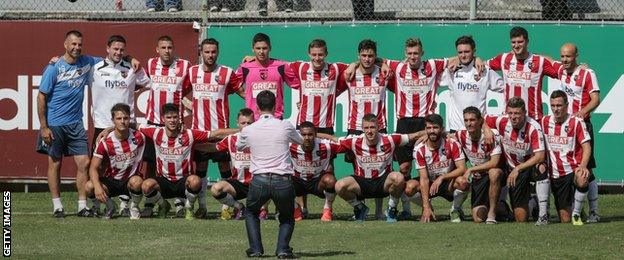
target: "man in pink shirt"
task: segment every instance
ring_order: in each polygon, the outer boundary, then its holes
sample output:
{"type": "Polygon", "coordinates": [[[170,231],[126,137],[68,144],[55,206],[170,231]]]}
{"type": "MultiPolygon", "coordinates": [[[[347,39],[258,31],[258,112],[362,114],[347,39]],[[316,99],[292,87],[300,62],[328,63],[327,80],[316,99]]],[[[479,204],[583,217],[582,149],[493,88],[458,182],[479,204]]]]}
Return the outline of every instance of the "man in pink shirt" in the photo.
{"type": "Polygon", "coordinates": [[[264,90],[268,90],[272,92],[276,95],[276,104],[274,116],[278,118],[283,118],[284,106],[284,95],[283,84],[284,82],[294,89],[299,89],[300,83],[294,72],[287,62],[269,58],[271,47],[269,36],[263,33],[258,33],[253,37],[252,44],[252,49],[256,58],[252,61],[242,63],[236,71],[236,76],[242,79],[245,91],[245,99],[246,107],[252,109],[256,120],[260,114],[256,106],[256,98],[259,93],[264,90]]]}

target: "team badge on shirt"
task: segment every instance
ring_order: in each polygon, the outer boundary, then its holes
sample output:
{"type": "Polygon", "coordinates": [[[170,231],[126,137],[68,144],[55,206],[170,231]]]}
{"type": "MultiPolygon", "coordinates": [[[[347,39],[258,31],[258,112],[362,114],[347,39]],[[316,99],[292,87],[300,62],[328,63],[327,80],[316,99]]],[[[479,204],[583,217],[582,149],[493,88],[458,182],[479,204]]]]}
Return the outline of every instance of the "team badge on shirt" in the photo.
{"type": "Polygon", "coordinates": [[[475,81],[479,81],[481,77],[479,73],[475,73],[473,76],[473,77],[475,81]]]}
{"type": "Polygon", "coordinates": [[[134,145],[137,145],[137,141],[136,138],[132,137],[131,136],[131,140],[134,145]]]}
{"type": "Polygon", "coordinates": [[[521,139],[525,139],[525,132],[523,131],[521,131],[520,134],[521,139]]]}
{"type": "Polygon", "coordinates": [[[578,79],[578,75],[574,75],[573,80],[573,81],[577,81],[578,79]]]}
{"type": "Polygon", "coordinates": [[[184,143],[181,137],[180,136],[177,140],[180,145],[184,145],[184,143]]]}
{"type": "Polygon", "coordinates": [[[216,82],[220,82],[220,75],[215,75],[215,77],[214,77],[216,82]]]}
{"type": "Polygon", "coordinates": [[[319,150],[317,150],[316,153],[317,156],[321,156],[321,151],[319,150]]]}
{"type": "Polygon", "coordinates": [[[569,126],[567,125],[564,127],[564,130],[567,134],[569,131],[569,126]]]}
{"type": "Polygon", "coordinates": [[[527,64],[528,68],[532,70],[533,68],[533,64],[534,63],[530,62],[528,63],[527,64]]]}
{"type": "Polygon", "coordinates": [[[445,148],[442,148],[441,151],[442,155],[446,156],[447,154],[447,152],[445,148]]]}
{"type": "Polygon", "coordinates": [[[126,72],[121,72],[121,76],[124,78],[126,78],[128,75],[128,73],[126,72]]]}
{"type": "Polygon", "coordinates": [[[268,76],[268,72],[266,70],[262,70],[261,72],[260,70],[260,77],[262,80],[266,80],[268,76]]]}

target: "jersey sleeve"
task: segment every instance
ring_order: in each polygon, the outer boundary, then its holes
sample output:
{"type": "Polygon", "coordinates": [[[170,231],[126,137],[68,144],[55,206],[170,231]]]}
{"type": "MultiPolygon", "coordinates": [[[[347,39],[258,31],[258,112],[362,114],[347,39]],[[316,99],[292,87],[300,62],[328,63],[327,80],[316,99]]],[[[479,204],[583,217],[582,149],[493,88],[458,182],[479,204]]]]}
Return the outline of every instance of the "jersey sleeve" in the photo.
{"type": "Polygon", "coordinates": [[[108,154],[105,148],[105,142],[106,138],[102,138],[97,144],[95,149],[93,153],[93,156],[103,159],[108,157],[108,154]]]}
{"type": "Polygon", "coordinates": [[[140,70],[136,72],[136,75],[135,84],[138,85],[144,86],[150,83],[150,79],[147,75],[147,74],[143,68],[140,69],[140,70]]]}
{"type": "Polygon", "coordinates": [[[531,135],[531,139],[530,141],[533,152],[544,151],[545,149],[545,142],[543,133],[541,129],[534,128],[531,132],[530,135],[531,135]]]}
{"type": "Polygon", "coordinates": [[[203,131],[195,129],[190,129],[193,139],[195,143],[203,143],[207,142],[210,136],[210,131],[203,131]]]}
{"type": "Polygon", "coordinates": [[[493,147],[491,153],[491,155],[495,155],[500,154],[502,153],[501,140],[501,136],[497,133],[495,133],[494,136],[494,142],[493,147]]]}
{"type": "Polygon", "coordinates": [[[397,69],[399,64],[400,64],[400,61],[392,60],[388,60],[390,59],[386,60],[386,63],[390,69],[391,70],[395,72],[396,72],[397,69]]]}
{"type": "Polygon", "coordinates": [[[454,141],[451,141],[451,147],[450,145],[451,151],[451,155],[454,161],[464,160],[465,158],[463,153],[458,142],[454,141]]]}
{"type": "Polygon", "coordinates": [[[555,79],[558,78],[558,74],[557,72],[550,61],[548,59],[544,58],[543,61],[543,74],[555,79]]]}
{"type": "Polygon", "coordinates": [[[584,122],[582,118],[577,118],[576,123],[577,124],[575,128],[576,132],[575,134],[576,136],[577,142],[580,144],[587,142],[591,140],[591,138],[584,122]]]}
{"type": "Polygon", "coordinates": [[[302,62],[300,61],[297,61],[289,63],[290,68],[291,68],[294,73],[295,77],[298,77],[296,78],[301,79],[300,71],[300,67],[302,64],[302,62]]]}
{"type": "Polygon", "coordinates": [[[142,133],[146,136],[151,139],[154,139],[155,132],[157,128],[153,127],[146,126],[142,125],[140,125],[139,130],[142,133]]]}
{"type": "Polygon", "coordinates": [[[100,62],[100,61],[104,60],[104,58],[96,56],[85,55],[81,56],[85,58],[85,62],[93,66],[100,62]]]}
{"type": "Polygon", "coordinates": [[[557,72],[561,69],[562,65],[563,64],[559,61],[553,61],[551,64],[554,70],[557,72]]]}
{"type": "Polygon", "coordinates": [[[505,86],[503,78],[495,71],[491,69],[487,68],[486,68],[488,75],[488,89],[495,92],[502,93],[504,92],[505,86]]]}
{"type": "Polygon", "coordinates": [[[284,81],[293,89],[299,89],[301,84],[299,79],[296,75],[292,68],[287,64],[285,65],[284,66],[284,81]]]}
{"type": "Polygon", "coordinates": [[[600,91],[596,75],[594,71],[592,70],[587,70],[585,78],[584,87],[584,91],[586,91],[589,93],[595,92],[599,92],[600,91]]]}
{"type": "Polygon", "coordinates": [[[348,86],[345,78],[344,75],[345,70],[347,69],[349,65],[345,63],[337,62],[339,63],[335,63],[338,70],[339,71],[335,72],[339,74],[336,77],[336,97],[348,89],[348,86]]]}
{"type": "Polygon", "coordinates": [[[182,95],[185,96],[191,92],[192,92],[192,85],[190,79],[190,74],[191,73],[187,72],[183,80],[182,85],[182,95]]]}
{"type": "Polygon", "coordinates": [[[435,69],[437,73],[437,74],[441,74],[446,68],[448,64],[448,59],[446,58],[442,59],[432,59],[432,60],[435,65],[435,69]]]}
{"type": "Polygon", "coordinates": [[[53,65],[47,65],[44,70],[44,72],[40,83],[39,90],[41,93],[48,94],[52,92],[57,82],[57,77],[58,69],[53,65]]]}
{"type": "Polygon", "coordinates": [[[216,150],[220,152],[227,151],[228,151],[229,145],[230,139],[231,141],[231,136],[229,136],[225,138],[216,143],[216,147],[215,145],[216,150]]]}
{"type": "Polygon", "coordinates": [[[344,151],[348,151],[352,150],[352,148],[353,138],[351,137],[340,137],[338,141],[339,141],[339,144],[346,150],[344,151]]]}
{"type": "Polygon", "coordinates": [[[498,71],[502,70],[502,54],[497,55],[497,56],[486,61],[487,66],[496,71],[498,71]]]}
{"type": "Polygon", "coordinates": [[[498,116],[494,115],[489,115],[489,114],[485,116],[485,121],[488,126],[489,127],[493,129],[497,129],[497,126],[498,116]]]}
{"type": "Polygon", "coordinates": [[[345,146],[344,148],[340,143],[333,142],[329,142],[330,149],[332,153],[333,154],[335,155],[339,153],[343,153],[346,152],[345,146]]]}
{"type": "Polygon", "coordinates": [[[241,77],[238,76],[235,71],[231,71],[230,76],[227,83],[226,88],[227,93],[230,94],[238,92],[241,86],[241,77]]]}
{"type": "Polygon", "coordinates": [[[403,146],[409,143],[409,136],[406,134],[392,134],[390,136],[393,142],[396,146],[403,146]]]}
{"type": "Polygon", "coordinates": [[[418,169],[418,170],[426,168],[426,160],[420,149],[423,146],[416,146],[413,151],[413,156],[415,159],[416,165],[416,169],[418,169]]]}
{"type": "Polygon", "coordinates": [[[452,83],[452,74],[448,68],[447,69],[446,68],[442,74],[440,81],[440,86],[445,86],[449,87],[452,83]]]}

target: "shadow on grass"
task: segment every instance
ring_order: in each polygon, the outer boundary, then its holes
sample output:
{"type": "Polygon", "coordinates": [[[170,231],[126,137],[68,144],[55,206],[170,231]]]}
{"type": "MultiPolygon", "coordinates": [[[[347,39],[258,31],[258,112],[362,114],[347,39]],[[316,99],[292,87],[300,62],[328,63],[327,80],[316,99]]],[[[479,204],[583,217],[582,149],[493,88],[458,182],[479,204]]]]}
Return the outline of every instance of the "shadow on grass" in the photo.
{"type": "Polygon", "coordinates": [[[351,255],[355,255],[356,253],[352,251],[316,251],[312,252],[296,252],[296,255],[300,257],[328,257],[332,256],[351,255]]]}

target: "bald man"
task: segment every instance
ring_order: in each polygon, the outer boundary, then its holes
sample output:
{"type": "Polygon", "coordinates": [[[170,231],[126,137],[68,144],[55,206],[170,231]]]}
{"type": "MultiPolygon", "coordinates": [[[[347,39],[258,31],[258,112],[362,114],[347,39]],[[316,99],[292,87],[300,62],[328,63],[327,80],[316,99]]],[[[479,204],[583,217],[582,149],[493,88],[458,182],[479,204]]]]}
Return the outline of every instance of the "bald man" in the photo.
{"type": "MultiPolygon", "coordinates": [[[[577,61],[578,55],[578,49],[576,45],[571,43],[565,43],[560,49],[560,62],[553,62],[553,66],[557,71],[557,78],[562,81],[558,89],[564,91],[568,96],[568,113],[569,113],[584,119],[588,131],[591,139],[590,142],[592,153],[587,167],[590,171],[589,188],[587,196],[589,202],[590,214],[587,220],[588,223],[594,223],[599,221],[597,201],[598,197],[598,187],[593,174],[593,170],[596,166],[594,155],[594,142],[593,127],[590,119],[590,115],[600,103],[599,88],[595,72],[585,66],[579,66],[577,61]]],[[[584,192],[578,190],[575,192],[584,192]]]]}

